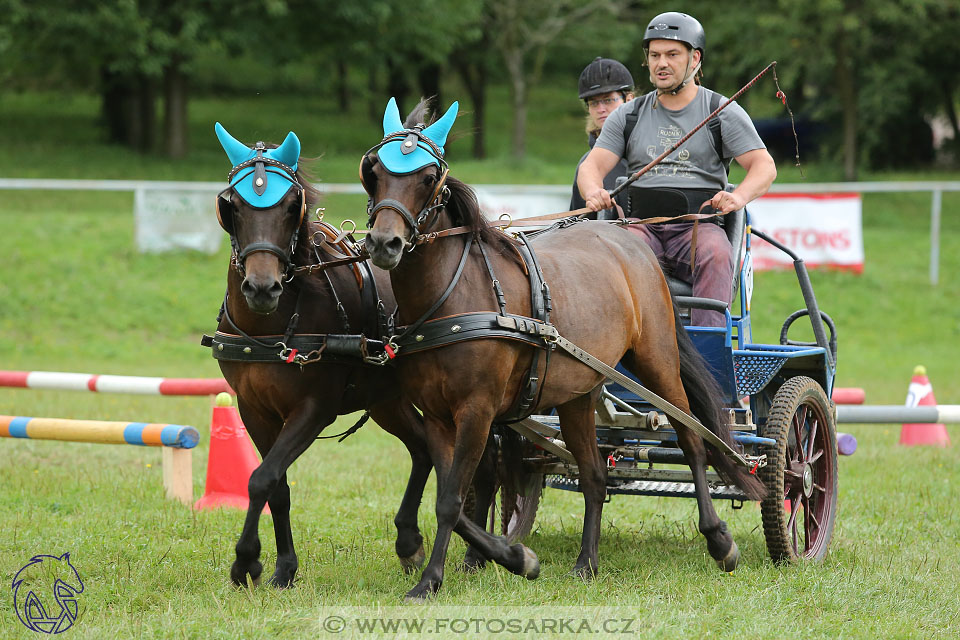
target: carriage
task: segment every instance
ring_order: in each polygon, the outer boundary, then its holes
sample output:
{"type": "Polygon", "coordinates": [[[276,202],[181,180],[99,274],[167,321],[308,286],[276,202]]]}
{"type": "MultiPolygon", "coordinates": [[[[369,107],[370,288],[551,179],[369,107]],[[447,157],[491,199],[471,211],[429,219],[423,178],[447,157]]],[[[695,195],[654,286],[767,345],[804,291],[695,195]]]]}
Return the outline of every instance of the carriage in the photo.
{"type": "MultiPolygon", "coordinates": [[[[681,312],[686,329],[720,385],[734,438],[741,450],[757,459],[756,472],[769,490],[760,506],[767,547],[773,561],[818,560],[826,553],[833,529],[837,502],[837,459],[835,406],[830,399],[833,390],[837,348],[835,328],[830,316],[819,310],[803,261],[781,243],[752,228],[746,208],[725,216],[725,230],[735,253],[734,304],[740,313],[732,314],[726,303],[692,296],[689,284],[667,276],[668,284],[681,309],[702,308],[725,313],[726,327],[690,326],[689,313],[681,312]],[[790,315],[783,324],[777,345],[753,343],[750,306],[753,286],[751,236],[759,236],[793,258],[806,307],[790,315]],[[815,341],[802,343],[788,336],[795,321],[809,316],[815,341]]],[[[607,494],[612,495],[639,495],[673,497],[695,497],[691,475],[683,453],[676,445],[677,436],[656,407],[623,386],[614,383],[605,385],[596,407],[597,440],[607,464],[607,494]]],[[[515,541],[531,531],[543,487],[571,491],[579,491],[576,464],[560,437],[556,415],[534,415],[515,426],[530,443],[524,457],[525,479],[518,491],[501,491],[500,532],[515,541]]],[[[708,474],[712,499],[730,499],[737,509],[747,499],[739,488],[724,483],[714,471],[708,474]]]]}

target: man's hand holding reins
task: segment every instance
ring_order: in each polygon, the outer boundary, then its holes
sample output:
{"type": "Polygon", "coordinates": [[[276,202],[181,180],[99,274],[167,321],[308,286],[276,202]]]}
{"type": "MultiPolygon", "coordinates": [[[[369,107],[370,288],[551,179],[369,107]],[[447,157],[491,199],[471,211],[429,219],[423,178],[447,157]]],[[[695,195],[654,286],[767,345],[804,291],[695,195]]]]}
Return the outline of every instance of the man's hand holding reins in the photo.
{"type": "Polygon", "coordinates": [[[748,203],[745,199],[735,192],[719,191],[708,201],[704,204],[710,206],[720,213],[725,214],[741,209],[748,203]]]}
{"type": "Polygon", "coordinates": [[[594,211],[599,211],[610,208],[614,206],[613,201],[608,191],[601,186],[600,188],[585,196],[585,202],[587,207],[594,211]]]}

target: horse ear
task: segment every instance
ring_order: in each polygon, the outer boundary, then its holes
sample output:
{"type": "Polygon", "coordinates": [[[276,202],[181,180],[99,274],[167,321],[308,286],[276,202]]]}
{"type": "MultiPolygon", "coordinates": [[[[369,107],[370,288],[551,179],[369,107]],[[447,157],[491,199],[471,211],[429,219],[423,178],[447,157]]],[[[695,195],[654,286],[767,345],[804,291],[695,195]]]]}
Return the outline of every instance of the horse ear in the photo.
{"type": "Polygon", "coordinates": [[[404,129],[403,123],[400,117],[399,110],[395,98],[392,97],[388,103],[384,114],[383,123],[384,137],[396,132],[404,129]]]}
{"type": "Polygon", "coordinates": [[[300,142],[296,134],[290,131],[282,144],[274,150],[271,154],[274,158],[296,170],[301,148],[300,142]]]}
{"type": "Polygon", "coordinates": [[[222,126],[218,121],[215,125],[215,131],[218,138],[231,163],[235,166],[251,156],[252,149],[248,147],[230,135],[222,126]]]}
{"type": "Polygon", "coordinates": [[[445,144],[449,132],[453,125],[458,113],[459,103],[455,101],[441,118],[428,127],[424,129],[423,133],[442,148],[445,144]]]}

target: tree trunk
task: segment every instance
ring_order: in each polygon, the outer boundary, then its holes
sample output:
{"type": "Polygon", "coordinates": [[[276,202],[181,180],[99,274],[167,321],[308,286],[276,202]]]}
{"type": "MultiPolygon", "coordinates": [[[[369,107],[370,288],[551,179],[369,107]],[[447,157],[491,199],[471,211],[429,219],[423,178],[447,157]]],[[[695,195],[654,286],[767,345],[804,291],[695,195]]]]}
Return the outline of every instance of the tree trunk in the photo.
{"type": "Polygon", "coordinates": [[[381,90],[377,80],[377,76],[379,67],[374,65],[367,66],[368,110],[368,116],[372,123],[379,124],[382,118],[382,114],[383,104],[381,100],[381,90]]]}
{"type": "Polygon", "coordinates": [[[392,97],[396,98],[397,104],[401,111],[401,117],[403,117],[403,108],[413,108],[406,104],[406,99],[409,93],[410,89],[408,81],[402,65],[398,65],[394,58],[387,58],[387,72],[388,76],[387,83],[388,94],[392,97]]]}
{"type": "Polygon", "coordinates": [[[136,124],[134,120],[133,99],[134,92],[133,79],[128,75],[112,72],[103,67],[100,74],[101,118],[106,128],[107,142],[130,146],[136,124]]]}
{"type": "Polygon", "coordinates": [[[422,65],[418,69],[418,81],[423,97],[427,98],[434,97],[434,108],[438,113],[442,113],[443,109],[443,103],[441,94],[440,81],[442,70],[440,65],[431,63],[422,65]]]}
{"type": "Polygon", "coordinates": [[[525,155],[526,104],[527,100],[527,88],[523,65],[523,53],[518,51],[509,51],[505,56],[507,70],[510,77],[510,83],[513,111],[512,155],[517,159],[522,159],[525,155]]]}
{"type": "Polygon", "coordinates": [[[180,158],[186,155],[187,149],[187,79],[181,67],[181,60],[175,55],[164,71],[164,98],[165,110],[164,129],[165,147],[167,155],[172,158],[180,158]]]}
{"type": "Polygon", "coordinates": [[[136,105],[138,112],[139,137],[136,143],[136,147],[140,152],[148,153],[154,149],[156,142],[156,90],[154,80],[142,74],[138,80],[136,105]]]}
{"type": "Polygon", "coordinates": [[[948,82],[944,82],[942,86],[944,94],[944,104],[945,110],[953,131],[953,137],[954,143],[960,144],[960,126],[954,101],[954,92],[952,83],[948,82]]]}
{"type": "Polygon", "coordinates": [[[464,57],[457,60],[457,68],[463,84],[469,93],[473,109],[472,117],[473,121],[472,132],[473,136],[472,155],[473,159],[482,159],[486,158],[485,145],[485,106],[487,75],[487,70],[485,61],[468,60],[464,57]]]}
{"type": "Polygon", "coordinates": [[[845,40],[842,36],[837,41],[835,76],[839,92],[842,111],[843,133],[843,156],[844,180],[853,181],[857,180],[857,133],[858,121],[857,94],[850,66],[850,59],[846,52],[845,40]]]}
{"type": "Polygon", "coordinates": [[[337,91],[339,107],[341,111],[348,111],[350,108],[351,97],[349,87],[349,68],[345,60],[341,58],[337,60],[336,64],[337,72],[337,91]]]}

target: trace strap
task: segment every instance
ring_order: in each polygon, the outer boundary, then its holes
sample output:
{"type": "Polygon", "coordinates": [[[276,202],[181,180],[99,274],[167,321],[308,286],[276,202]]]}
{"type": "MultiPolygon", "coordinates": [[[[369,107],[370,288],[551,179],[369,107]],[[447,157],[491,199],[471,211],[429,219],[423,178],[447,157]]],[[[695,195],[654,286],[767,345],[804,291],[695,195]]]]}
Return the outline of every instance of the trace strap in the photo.
{"type": "Polygon", "coordinates": [[[662,411],[669,417],[678,421],[695,432],[702,438],[713,445],[739,465],[746,468],[752,468],[757,464],[764,467],[765,461],[765,456],[749,460],[731,447],[697,420],[663,398],[629,378],[561,336],[557,335],[551,339],[561,348],[569,354],[620,385],[637,394],[662,411]]]}

